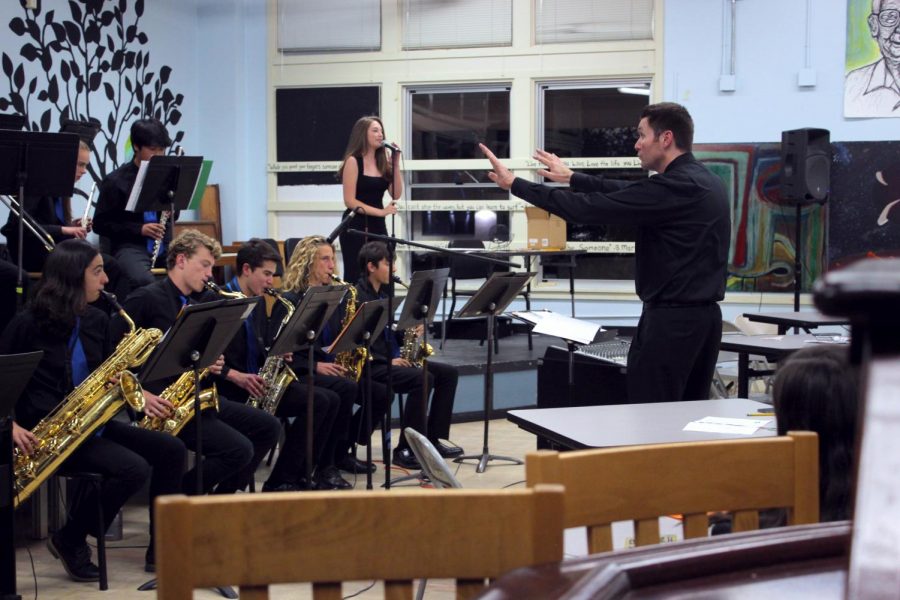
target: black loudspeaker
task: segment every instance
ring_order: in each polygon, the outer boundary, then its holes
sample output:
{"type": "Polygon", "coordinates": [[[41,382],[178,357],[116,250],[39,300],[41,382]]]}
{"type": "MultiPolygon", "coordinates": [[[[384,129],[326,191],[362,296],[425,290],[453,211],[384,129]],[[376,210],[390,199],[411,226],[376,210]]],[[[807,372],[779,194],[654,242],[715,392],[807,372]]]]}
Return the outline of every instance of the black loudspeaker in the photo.
{"type": "Polygon", "coordinates": [[[832,157],[830,142],[830,132],[824,129],[804,128],[782,132],[781,156],[783,165],[781,175],[781,195],[784,200],[796,203],[814,202],[824,203],[828,197],[830,186],[830,168],[832,157]]]}

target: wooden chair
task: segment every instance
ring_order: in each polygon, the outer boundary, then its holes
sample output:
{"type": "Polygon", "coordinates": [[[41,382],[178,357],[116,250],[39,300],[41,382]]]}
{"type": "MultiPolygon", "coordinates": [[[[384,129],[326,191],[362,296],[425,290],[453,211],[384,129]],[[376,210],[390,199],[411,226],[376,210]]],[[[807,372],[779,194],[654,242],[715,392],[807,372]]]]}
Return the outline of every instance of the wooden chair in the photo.
{"type": "Polygon", "coordinates": [[[564,528],[587,526],[589,552],[594,553],[612,550],[612,522],[634,520],[636,546],[659,543],[658,517],[670,514],[684,514],[683,531],[685,539],[707,536],[709,511],[732,511],[734,532],[759,529],[759,509],[787,508],[789,525],[816,523],[819,519],[818,439],[814,432],[791,432],[788,436],[764,438],[650,445],[568,452],[541,451],[529,453],[526,458],[526,481],[528,486],[552,483],[562,484],[565,489],[564,528]]]}
{"type": "Polygon", "coordinates": [[[485,580],[519,567],[561,561],[563,489],[559,486],[539,486],[529,490],[397,490],[386,492],[309,492],[197,497],[173,496],[158,498],[156,506],[158,597],[171,600],[192,599],[194,588],[222,585],[239,585],[242,599],[267,600],[270,583],[312,582],[314,599],[341,599],[341,581],[384,580],[386,598],[412,598],[412,580],[419,578],[456,578],[458,598],[470,598],[484,590],[485,580]]]}

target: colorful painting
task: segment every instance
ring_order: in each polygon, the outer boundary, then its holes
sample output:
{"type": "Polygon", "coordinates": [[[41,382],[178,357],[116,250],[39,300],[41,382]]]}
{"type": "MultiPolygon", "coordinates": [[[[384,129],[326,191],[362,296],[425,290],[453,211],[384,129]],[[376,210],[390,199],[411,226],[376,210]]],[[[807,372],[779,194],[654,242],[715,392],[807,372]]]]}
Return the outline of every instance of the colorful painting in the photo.
{"type": "MultiPolygon", "coordinates": [[[[730,196],[732,212],[732,241],[729,259],[728,291],[792,292],[794,284],[795,258],[797,254],[796,227],[798,209],[796,204],[782,200],[780,193],[780,174],[781,168],[780,144],[695,144],[694,154],[725,181],[730,196]]],[[[800,207],[801,230],[800,257],[803,290],[810,290],[813,281],[823,272],[826,242],[827,206],[808,204],[800,207]]]]}

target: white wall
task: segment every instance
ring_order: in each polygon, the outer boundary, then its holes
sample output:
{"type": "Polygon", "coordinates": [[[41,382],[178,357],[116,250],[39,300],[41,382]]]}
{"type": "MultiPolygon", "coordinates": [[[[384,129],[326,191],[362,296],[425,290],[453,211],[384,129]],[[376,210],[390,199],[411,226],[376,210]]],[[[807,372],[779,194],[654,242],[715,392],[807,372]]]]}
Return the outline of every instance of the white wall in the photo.
{"type": "Polygon", "coordinates": [[[899,131],[897,119],[847,119],[843,117],[843,87],[847,10],[847,0],[736,0],[736,91],[719,92],[719,76],[729,65],[730,0],[667,0],[665,8],[664,75],[665,99],[683,103],[695,118],[697,143],[780,141],[782,131],[804,127],[819,127],[831,130],[831,141],[895,140],[899,131]],[[798,72],[805,67],[807,23],[809,27],[809,64],[816,74],[816,87],[800,88],[797,84],[798,72]]]}

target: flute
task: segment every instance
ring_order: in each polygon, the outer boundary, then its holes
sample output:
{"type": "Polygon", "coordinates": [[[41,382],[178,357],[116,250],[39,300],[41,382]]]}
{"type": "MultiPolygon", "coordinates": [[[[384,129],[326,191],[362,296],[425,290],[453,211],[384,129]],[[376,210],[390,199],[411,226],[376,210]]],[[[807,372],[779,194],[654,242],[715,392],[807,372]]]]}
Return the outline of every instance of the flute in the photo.
{"type": "Polygon", "coordinates": [[[96,189],[96,182],[93,182],[91,188],[90,192],[88,195],[86,204],[83,215],[80,222],[81,226],[88,230],[90,230],[88,223],[89,216],[91,208],[94,206],[93,199],[94,194],[96,189]]]}

